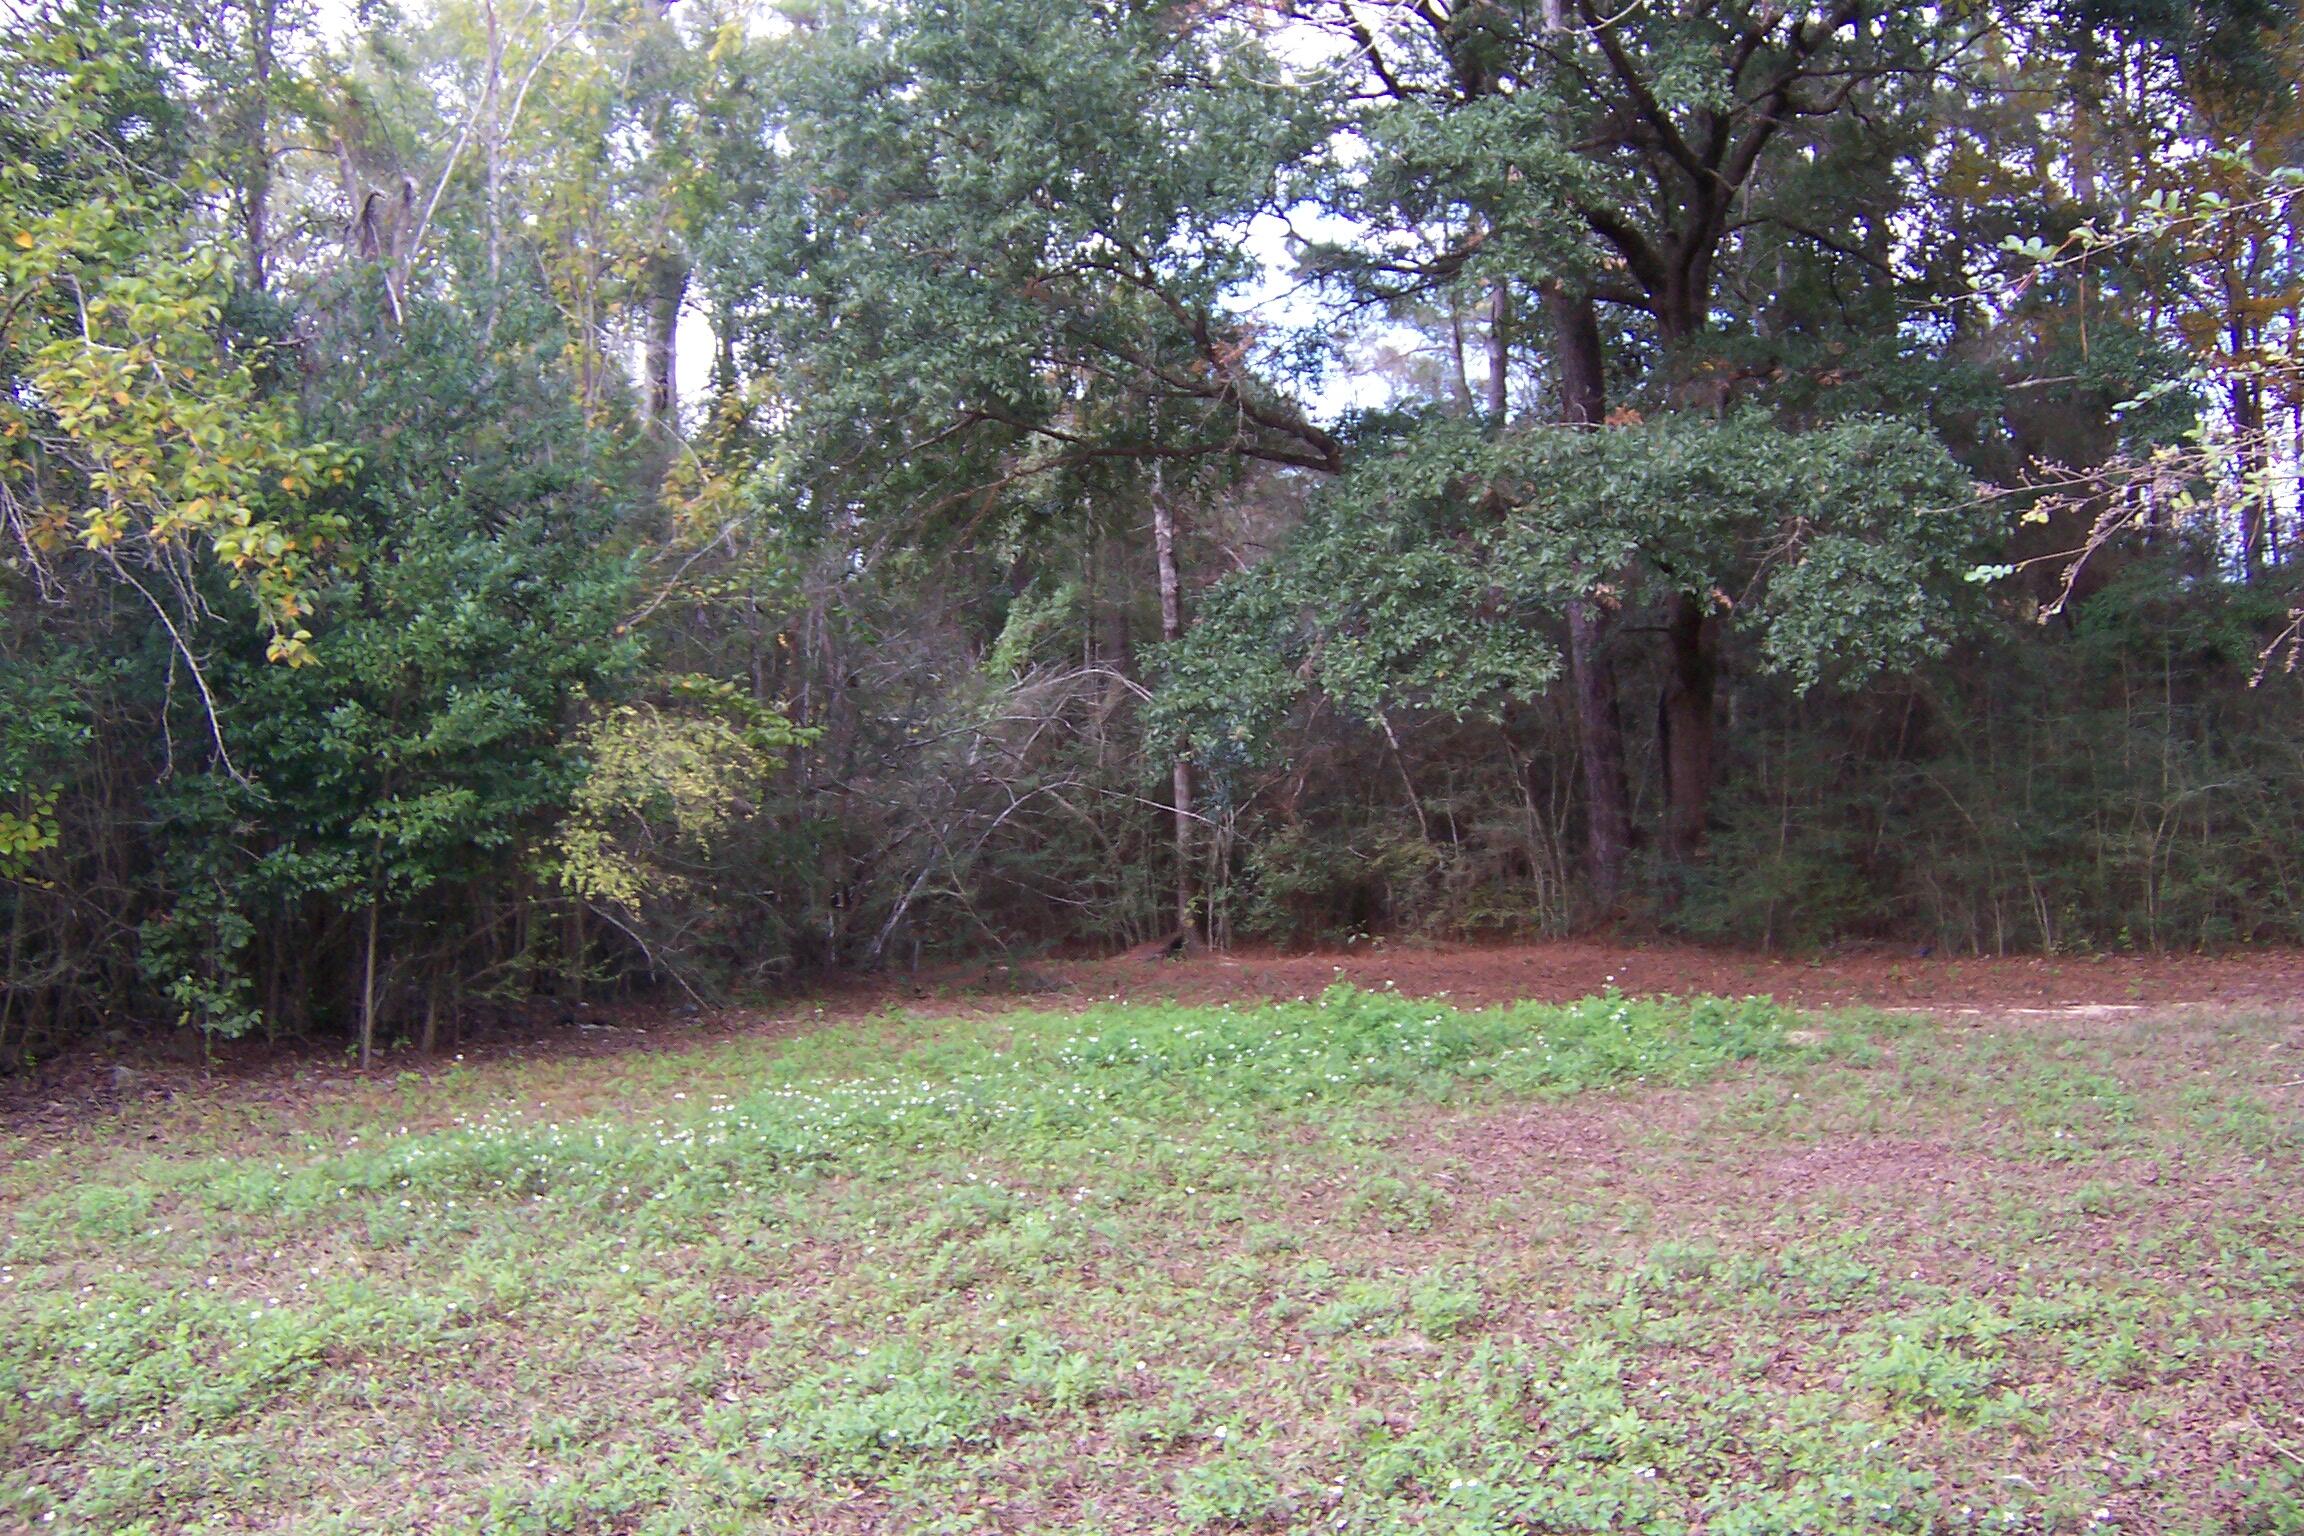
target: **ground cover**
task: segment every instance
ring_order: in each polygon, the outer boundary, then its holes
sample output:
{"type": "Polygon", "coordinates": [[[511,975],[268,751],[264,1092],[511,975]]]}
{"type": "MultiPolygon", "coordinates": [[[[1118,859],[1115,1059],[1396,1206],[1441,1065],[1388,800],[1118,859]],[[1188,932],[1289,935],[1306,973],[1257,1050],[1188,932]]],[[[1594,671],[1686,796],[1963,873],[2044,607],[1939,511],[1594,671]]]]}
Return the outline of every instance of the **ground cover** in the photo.
{"type": "Polygon", "coordinates": [[[1340,987],[1280,1005],[1107,1004],[1084,1012],[851,1018],[836,1027],[594,1058],[448,1063],[354,1092],[289,1099],[219,1090],[11,1141],[0,1204],[0,1527],[87,1531],[1973,1531],[2304,1532],[2304,1016],[2278,1006],[1922,1018],[1622,996],[1465,1012],[1432,1000],[1340,987]]]}

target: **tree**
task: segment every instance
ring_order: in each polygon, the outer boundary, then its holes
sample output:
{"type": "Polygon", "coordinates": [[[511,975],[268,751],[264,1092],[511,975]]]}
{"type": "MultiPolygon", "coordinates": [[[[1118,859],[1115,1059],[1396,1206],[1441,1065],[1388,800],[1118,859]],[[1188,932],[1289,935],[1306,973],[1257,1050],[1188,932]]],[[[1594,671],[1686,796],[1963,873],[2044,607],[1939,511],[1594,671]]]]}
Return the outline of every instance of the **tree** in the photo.
{"type": "Polygon", "coordinates": [[[245,657],[226,680],[231,740],[262,771],[248,787],[212,779],[172,792],[199,835],[185,844],[208,878],[183,885],[234,892],[231,918],[191,905],[155,927],[156,952],[166,960],[208,944],[219,920],[251,919],[262,934],[247,968],[205,962],[212,979],[182,1001],[215,1027],[340,1000],[357,1020],[364,1062],[374,1047],[377,1019],[411,988],[450,1001],[529,959],[533,908],[551,897],[535,864],[586,775],[578,737],[587,700],[609,701],[634,673],[638,648],[618,632],[630,597],[628,568],[613,539],[631,489],[617,487],[610,439],[588,430],[560,359],[565,335],[532,294],[500,308],[488,353],[472,345],[488,319],[474,310],[417,302],[389,330],[342,322],[328,338],[338,356],[379,353],[390,367],[332,369],[310,408],[316,418],[357,423],[376,443],[337,502],[347,531],[343,557],[317,597],[312,667],[282,670],[245,657]],[[342,955],[352,967],[332,978],[325,967],[342,955]]]}
{"type": "MultiPolygon", "coordinates": [[[[1620,571],[1628,582],[1702,591],[1714,622],[1748,632],[1763,664],[1798,687],[1851,687],[1943,651],[1954,628],[1953,597],[1969,542],[1966,480],[1929,433],[1893,422],[1852,422],[1796,436],[1748,413],[1721,424],[1687,417],[1588,431],[1542,425],[1487,437],[1445,421],[1364,462],[1271,570],[1227,582],[1210,592],[1202,627],[1169,657],[1174,679],[1163,700],[1209,758],[1240,758],[1277,739],[1280,717],[1311,687],[1388,733],[1388,710],[1492,711],[1543,688],[1556,664],[1527,635],[1532,620],[1572,595],[1594,598],[1586,572],[1620,571]]],[[[1701,836],[1687,805],[1669,806],[1678,849],[1701,836]]],[[[1637,594],[1615,589],[1596,598],[1621,607],[1637,594]]]]}
{"type": "MultiPolygon", "coordinates": [[[[1253,464],[1332,471],[1342,445],[1266,374],[1279,359],[1230,301],[1258,269],[1239,241],[1250,222],[1284,204],[1293,169],[1317,148],[1324,121],[1243,24],[1158,3],[1045,5],[973,0],[962,6],[823,4],[801,10],[792,34],[760,44],[773,154],[735,145],[720,177],[731,197],[707,243],[740,358],[773,389],[782,513],[865,553],[896,545],[1076,536],[1110,518],[1150,527],[1162,635],[1174,639],[1187,621],[1179,550],[1188,537],[1192,498],[1253,464]]],[[[1181,920],[1188,929],[1193,817],[1189,763],[1177,757],[1169,774],[1181,920]]]]}
{"type": "MultiPolygon", "coordinates": [[[[1754,256],[1767,235],[1881,265],[1888,209],[1854,198],[1821,167],[1858,157],[1891,170],[1898,151],[1912,149],[1930,90],[1990,26],[1986,18],[1907,10],[1875,16],[1858,3],[1792,8],[1702,1],[1620,8],[1560,0],[1542,7],[1432,0],[1390,8],[1336,0],[1300,9],[1341,41],[1365,103],[1353,129],[1382,152],[1344,177],[1342,205],[1369,227],[1372,238],[1318,254],[1320,268],[1382,298],[1464,283],[1490,295],[1490,416],[1504,417],[1512,316],[1537,298],[1547,319],[1555,420],[1590,426],[1608,417],[1610,373],[1635,383],[1648,406],[1720,407],[1736,382],[1708,339],[1723,261],[1754,256]],[[1632,320],[1612,371],[1596,304],[1617,308],[1632,320]],[[1424,254],[1405,254],[1399,235],[1435,221],[1443,238],[1424,254]]],[[[1621,884],[1632,839],[1607,610],[1591,593],[1623,585],[1618,572],[1596,569],[1567,604],[1569,662],[1581,725],[1591,877],[1604,910],[1621,884]]],[[[1671,854],[1685,860],[1698,852],[1711,780],[1717,625],[1699,591],[1673,593],[1662,629],[1671,670],[1663,706],[1676,749],[1665,756],[1671,854]]]]}
{"type": "Polygon", "coordinates": [[[0,79],[7,84],[9,160],[0,187],[0,353],[10,387],[0,406],[0,511],[16,544],[53,575],[62,561],[91,567],[137,593],[163,625],[195,685],[206,687],[196,643],[202,561],[227,572],[254,597],[275,660],[303,660],[313,572],[337,526],[306,503],[350,472],[342,448],[303,436],[292,403],[262,387],[263,342],[227,339],[219,327],[238,262],[188,188],[208,182],[202,145],[171,138],[175,110],[138,18],[74,8],[0,40],[0,79]]]}

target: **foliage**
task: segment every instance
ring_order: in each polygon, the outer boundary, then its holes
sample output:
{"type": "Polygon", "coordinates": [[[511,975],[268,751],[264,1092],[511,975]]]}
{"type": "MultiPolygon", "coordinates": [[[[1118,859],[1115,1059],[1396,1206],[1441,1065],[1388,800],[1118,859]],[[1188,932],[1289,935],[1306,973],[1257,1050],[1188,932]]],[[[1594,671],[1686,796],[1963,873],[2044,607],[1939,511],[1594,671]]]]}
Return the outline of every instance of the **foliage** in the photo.
{"type": "Polygon", "coordinates": [[[10,536],[36,559],[91,557],[157,607],[165,596],[183,625],[197,602],[188,563],[201,552],[247,586],[269,631],[272,659],[304,662],[315,571],[342,524],[309,501],[350,473],[344,448],[304,438],[291,401],[262,389],[263,345],[257,337],[229,346],[218,333],[235,261],[183,189],[209,181],[209,169],[171,142],[163,70],[136,29],[91,8],[66,12],[0,41],[0,77],[12,106],[3,130],[10,150],[0,181],[0,362],[12,386],[0,400],[0,475],[10,536]]]}
{"type": "Polygon", "coordinates": [[[546,992],[561,1006],[674,982],[732,993],[825,970],[934,964],[1171,937],[1341,942],[1559,932],[1590,921],[1787,946],[1858,936],[1977,949],[2214,945],[2294,935],[2294,693],[2245,685],[2296,656],[2297,26],[2256,1],[1893,9],[1722,0],[1441,6],[974,0],[433,3],[336,17],[264,0],[52,0],[15,19],[0,57],[0,1060],[13,1070],[72,1044],[153,1045],[177,1029],[429,1043],[546,992]]]}
{"type": "Polygon", "coordinates": [[[609,902],[635,915],[651,896],[672,892],[685,883],[678,866],[710,859],[714,838],[746,805],[771,763],[766,753],[797,739],[780,717],[747,732],[718,718],[671,715],[645,703],[616,706],[586,727],[577,742],[588,766],[557,837],[561,881],[588,900],[609,902]]]}
{"type": "Polygon", "coordinates": [[[1559,667],[1536,643],[1535,619],[1570,598],[1597,598],[1613,608],[1635,600],[1613,573],[1645,569],[1649,581],[1708,593],[1737,626],[1753,630],[1762,662],[1804,688],[1828,678],[1845,688],[1942,652],[1952,634],[1954,575],[1970,536],[1959,515],[1966,491],[1950,459],[1924,433],[1895,423],[1853,422],[1793,435],[1751,416],[1720,424],[1676,418],[1591,433],[1545,427],[1493,438],[1446,421],[1357,466],[1273,564],[1212,588],[1193,636],[1169,658],[1171,677],[1156,719],[1183,722],[1212,766],[1254,756],[1277,741],[1282,716],[1312,687],[1356,718],[1378,723],[1388,709],[1486,713],[1543,691],[1559,667]]]}
{"type": "Polygon", "coordinates": [[[88,725],[70,690],[65,667],[45,668],[13,659],[0,673],[0,752],[0,881],[25,879],[40,854],[58,846],[63,832],[56,816],[61,777],[69,757],[87,741],[88,725]]]}
{"type": "MultiPolygon", "coordinates": [[[[393,421],[392,442],[371,454],[342,501],[348,547],[315,607],[324,624],[311,648],[317,665],[290,671],[247,659],[220,676],[240,757],[263,766],[253,787],[214,773],[168,790],[166,802],[183,825],[206,829],[258,817],[265,835],[230,842],[216,834],[180,844],[178,886],[189,897],[154,922],[155,964],[170,966],[189,943],[219,977],[243,974],[248,917],[266,915],[266,966],[330,905],[455,910],[455,894],[478,901],[526,864],[583,781],[570,716],[583,697],[616,686],[632,665],[631,646],[613,634],[626,595],[621,560],[601,544],[616,516],[566,399],[534,388],[552,377],[540,368],[483,375],[469,361],[467,318],[418,305],[392,364],[351,399],[318,401],[316,411],[393,421]]],[[[468,951],[447,968],[452,976],[477,971],[481,953],[468,951]]],[[[507,320],[495,343],[506,355],[520,341],[507,320]]],[[[548,329],[527,339],[548,348],[548,329]]]]}
{"type": "Polygon", "coordinates": [[[2174,599],[2166,567],[2137,563],[2084,601],[2057,650],[2045,651],[2024,632],[1986,631],[1902,689],[1829,710],[1749,693],[1738,701],[1754,726],[1722,814],[1719,872],[1697,883],[1682,920],[1707,937],[1806,946],[1844,935],[1909,937],[1948,950],[2097,952],[2291,941],[2300,931],[2285,851],[2295,845],[2297,701],[2248,686],[2260,633],[2291,602],[2278,589],[2214,590],[2174,599]]]}
{"type": "Polygon", "coordinates": [[[731,190],[709,237],[733,301],[736,335],[756,369],[778,377],[787,403],[775,437],[791,512],[822,524],[840,515],[916,521],[933,532],[964,511],[971,528],[995,511],[1030,518],[1024,487],[1046,476],[1093,487],[1158,458],[1250,456],[1317,465],[1332,460],[1334,443],[1262,375],[1262,339],[1227,310],[1225,298],[1258,275],[1238,236],[1257,217],[1285,206],[1284,189],[1323,135],[1318,96],[1282,85],[1256,31],[1218,6],[1184,14],[1165,4],[972,0],[964,6],[836,3],[809,6],[806,26],[756,47],[773,158],[759,165],[760,144],[729,145],[731,190]]]}
{"type": "Polygon", "coordinates": [[[1735,628],[1751,631],[1762,664],[1804,690],[1826,680],[1844,689],[1942,652],[1953,630],[1956,562],[1972,535],[1960,515],[1969,490],[1948,453],[1924,431],[1902,423],[1856,420],[1793,433],[1746,414],[1719,425],[1681,418],[1590,434],[1541,434],[1510,462],[1508,549],[1521,580],[1538,591],[1599,594],[1589,573],[1621,571],[1633,560],[1679,589],[1707,593],[1735,628]]]}
{"type": "MultiPolygon", "coordinates": [[[[2271,522],[2297,499],[2299,479],[2293,451],[2279,442],[2270,418],[2277,402],[2304,401],[2304,330],[2273,324],[2284,308],[2293,315],[2293,253],[2284,249],[2304,198],[2304,172],[2286,164],[2265,165],[2260,150],[2249,146],[2215,148],[2189,182],[2155,186],[2115,220],[2081,222],[2054,245],[2038,238],[2007,240],[2009,254],[2030,264],[2019,281],[2026,284],[2085,275],[2091,266],[2156,256],[2180,273],[2173,329],[2183,344],[2183,361],[2115,408],[2126,419],[2141,418],[2169,397],[2223,398],[2229,409],[2222,419],[2194,412],[2188,422],[2085,471],[2043,465],[2040,500],[2022,515],[2027,522],[2048,523],[2059,514],[2087,514],[2079,540],[2045,554],[1978,566],[1976,579],[1999,579],[2036,566],[2054,566],[2062,589],[2042,613],[2052,617],[2078,594],[2087,565],[2128,537],[2163,525],[2184,530],[2222,556],[2227,539],[2244,575],[2268,559],[2271,522]]],[[[2258,652],[2259,672],[2277,657],[2292,672],[2304,650],[2304,610],[2295,610],[2258,652]]]]}
{"type": "Polygon", "coordinates": [[[1462,532],[1485,452],[1477,439],[1442,424],[1430,442],[1364,462],[1326,498],[1271,566],[1236,575],[1207,592],[1195,631],[1172,653],[1154,730],[1173,720],[1191,735],[1203,760],[1217,770],[1269,750],[1283,714],[1313,687],[1354,719],[1380,724],[1387,711],[1493,712],[1504,700],[1540,692],[1557,669],[1513,601],[1462,532]]]}

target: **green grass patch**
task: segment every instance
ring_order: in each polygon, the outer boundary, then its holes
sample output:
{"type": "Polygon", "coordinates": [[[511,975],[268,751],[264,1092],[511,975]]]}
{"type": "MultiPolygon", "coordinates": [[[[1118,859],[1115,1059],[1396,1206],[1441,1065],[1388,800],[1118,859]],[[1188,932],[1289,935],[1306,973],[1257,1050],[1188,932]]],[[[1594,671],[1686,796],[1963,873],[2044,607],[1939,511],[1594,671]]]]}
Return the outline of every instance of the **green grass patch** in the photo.
{"type": "Polygon", "coordinates": [[[1764,1001],[1599,999],[1475,1012],[1341,987],[1294,1005],[908,1021],[594,1064],[581,1084],[553,1063],[451,1069],[235,1132],[234,1116],[194,1106],[155,1143],[129,1132],[50,1150],[6,1174],[0,1289],[0,1528],[84,1531],[1582,1531],[2293,1530],[2299,1137],[2262,1065],[2278,1020],[2190,1031],[2178,1056],[2146,1031],[2060,1041],[1868,1016],[1804,1019],[1764,1001]],[[2217,1408],[2237,1381],[2258,1392],[2248,1425],[2217,1408]]]}

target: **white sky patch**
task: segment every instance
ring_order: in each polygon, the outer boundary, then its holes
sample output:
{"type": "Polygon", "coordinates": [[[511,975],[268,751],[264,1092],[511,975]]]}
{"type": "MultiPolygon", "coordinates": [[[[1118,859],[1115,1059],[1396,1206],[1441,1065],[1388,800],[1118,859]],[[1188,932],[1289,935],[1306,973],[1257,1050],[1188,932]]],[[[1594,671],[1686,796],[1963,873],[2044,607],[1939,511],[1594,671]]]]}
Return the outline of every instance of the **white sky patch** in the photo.
{"type": "MultiPolygon", "coordinates": [[[[675,334],[676,386],[684,411],[694,408],[700,409],[709,399],[717,340],[708,314],[695,297],[693,288],[680,313],[675,334]]],[[[636,382],[640,374],[640,359],[637,347],[630,360],[636,382]]]]}
{"type": "Polygon", "coordinates": [[[1425,339],[1410,327],[1382,324],[1359,336],[1340,336],[1318,286],[1299,275],[1297,257],[1298,242],[1344,245],[1360,243],[1367,233],[1359,224],[1311,204],[1301,204],[1284,216],[1267,213],[1249,223],[1242,247],[1260,263],[1261,276],[1232,296],[1231,309],[1280,338],[1296,338],[1320,330],[1342,345],[1342,356],[1328,368],[1303,403],[1316,421],[1330,425],[1347,412],[1380,408],[1392,402],[1396,392],[1391,379],[1352,366],[1352,358],[1367,349],[1414,347],[1425,339]]]}

